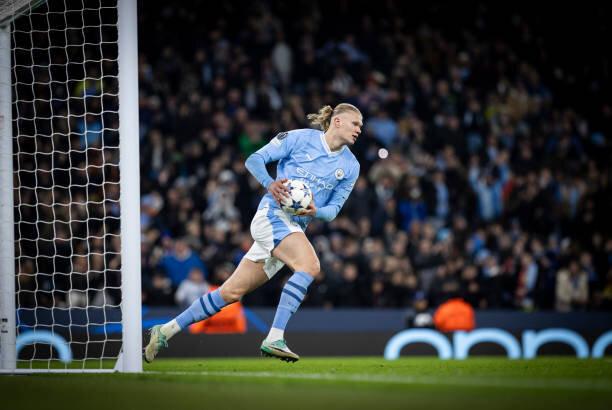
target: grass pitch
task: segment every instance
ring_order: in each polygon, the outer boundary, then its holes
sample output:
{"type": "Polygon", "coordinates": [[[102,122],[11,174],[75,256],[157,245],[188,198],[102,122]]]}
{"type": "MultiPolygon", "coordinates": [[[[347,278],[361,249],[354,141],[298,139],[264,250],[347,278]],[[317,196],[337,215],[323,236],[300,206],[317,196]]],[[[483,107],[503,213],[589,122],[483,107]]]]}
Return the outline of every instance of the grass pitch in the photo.
{"type": "Polygon", "coordinates": [[[247,409],[251,410],[290,409],[321,410],[325,409],[376,410],[399,409],[521,409],[609,409],[612,402],[612,360],[580,360],[568,358],[540,358],[528,361],[513,361],[501,358],[473,358],[463,361],[445,361],[429,358],[404,358],[392,362],[377,358],[304,358],[294,365],[271,359],[254,358],[250,359],[211,359],[157,360],[144,368],[144,374],[48,374],[0,376],[0,395],[3,409],[78,409],[82,410],[105,409],[247,409]]]}

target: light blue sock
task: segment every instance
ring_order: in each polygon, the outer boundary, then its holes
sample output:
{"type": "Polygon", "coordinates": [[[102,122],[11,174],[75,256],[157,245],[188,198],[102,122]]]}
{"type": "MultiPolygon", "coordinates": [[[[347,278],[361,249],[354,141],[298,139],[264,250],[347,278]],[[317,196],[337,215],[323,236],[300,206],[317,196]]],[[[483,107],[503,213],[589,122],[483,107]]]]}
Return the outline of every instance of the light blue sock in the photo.
{"type": "Polygon", "coordinates": [[[175,318],[181,329],[183,329],[192,324],[208,318],[216,314],[227,304],[220,295],[219,288],[202,296],[195,301],[194,301],[192,305],[175,318]]]}
{"type": "Polygon", "coordinates": [[[289,279],[283,288],[280,300],[272,326],[272,328],[279,329],[284,331],[292,314],[296,312],[303,300],[307,292],[307,288],[312,282],[314,278],[306,272],[302,272],[296,271],[289,279]]]}

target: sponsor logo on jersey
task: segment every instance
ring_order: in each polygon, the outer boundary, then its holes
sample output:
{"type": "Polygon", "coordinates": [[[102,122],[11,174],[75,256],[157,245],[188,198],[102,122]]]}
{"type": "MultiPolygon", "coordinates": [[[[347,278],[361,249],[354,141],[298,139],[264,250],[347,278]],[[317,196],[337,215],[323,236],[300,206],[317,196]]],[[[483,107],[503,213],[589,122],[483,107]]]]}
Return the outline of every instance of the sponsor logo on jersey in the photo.
{"type": "Polygon", "coordinates": [[[324,179],[317,176],[304,169],[305,168],[297,167],[296,170],[297,174],[302,178],[313,188],[313,182],[318,189],[324,189],[331,190],[334,188],[332,184],[326,183],[324,179]]]}
{"type": "Polygon", "coordinates": [[[337,180],[340,180],[344,178],[345,174],[343,170],[344,169],[339,168],[335,170],[335,176],[337,180]]]}

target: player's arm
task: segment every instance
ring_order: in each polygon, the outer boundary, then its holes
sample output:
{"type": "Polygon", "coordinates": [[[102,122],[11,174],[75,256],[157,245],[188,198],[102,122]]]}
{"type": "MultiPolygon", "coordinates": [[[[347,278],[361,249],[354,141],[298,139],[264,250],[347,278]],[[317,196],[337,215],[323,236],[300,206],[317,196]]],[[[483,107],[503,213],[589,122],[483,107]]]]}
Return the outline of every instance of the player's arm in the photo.
{"type": "Polygon", "coordinates": [[[274,181],[267,171],[266,164],[276,161],[289,156],[295,144],[295,136],[290,132],[283,132],[278,134],[266,145],[248,157],[245,163],[247,169],[256,179],[261,185],[269,191],[276,200],[280,202],[283,196],[288,196],[288,189],[283,184],[287,179],[281,179],[274,181]]]}

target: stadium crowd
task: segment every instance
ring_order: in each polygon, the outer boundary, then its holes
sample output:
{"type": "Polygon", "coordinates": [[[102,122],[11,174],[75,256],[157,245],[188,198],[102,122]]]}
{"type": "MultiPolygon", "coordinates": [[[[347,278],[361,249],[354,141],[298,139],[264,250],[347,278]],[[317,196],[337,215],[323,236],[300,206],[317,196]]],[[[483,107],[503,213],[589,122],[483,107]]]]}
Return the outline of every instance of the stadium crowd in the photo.
{"type": "MultiPolygon", "coordinates": [[[[470,33],[451,39],[428,24],[411,29],[402,18],[362,17],[354,28],[338,36],[327,32],[322,9],[317,4],[289,25],[263,3],[256,3],[237,29],[224,21],[191,34],[198,38],[192,48],[169,40],[156,52],[140,54],[143,265],[146,282],[144,303],[173,304],[174,289],[192,281],[187,276],[219,285],[250,246],[249,223],[263,191],[245,169],[243,160],[280,131],[306,127],[305,115],[328,103],[349,102],[363,110],[365,129],[353,150],[361,163],[362,174],[339,217],[328,226],[314,221],[307,231],[321,259],[322,271],[305,304],[313,306],[353,306],[398,307],[412,305],[416,294],[434,307],[449,297],[460,295],[477,308],[554,309],[561,311],[612,308],[612,268],[610,142],[576,109],[555,107],[555,92],[543,83],[537,61],[522,60],[508,43],[483,40],[470,33]]],[[[246,304],[275,305],[281,280],[244,299],[246,304]]],[[[173,20],[173,27],[187,27],[193,16],[179,7],[167,7],[161,25],[173,20]]]]}
{"type": "MultiPolygon", "coordinates": [[[[185,6],[161,6],[154,18],[146,13],[139,24],[150,32],[139,55],[140,86],[141,198],[143,304],[154,305],[186,305],[210,285],[217,285],[227,278],[252,243],[248,227],[264,190],[245,170],[244,159],[281,131],[307,127],[306,116],[323,105],[349,101],[364,113],[364,129],[353,150],[361,165],[361,176],[338,218],[329,224],[313,221],[307,232],[321,260],[321,272],[305,302],[305,306],[341,307],[408,307],[417,303],[434,307],[451,297],[461,296],[477,309],[565,310],[612,309],[612,198],[610,130],[591,119],[590,112],[558,104],[555,91],[543,78],[537,52],[526,57],[518,51],[525,45],[521,36],[493,39],[479,35],[477,21],[456,37],[425,22],[413,27],[401,12],[363,14],[349,27],[334,28],[321,2],[300,3],[305,10],[288,23],[283,2],[255,2],[244,10],[222,5],[197,25],[199,16],[185,6]]],[[[244,299],[245,305],[276,306],[282,279],[277,278],[244,299]]],[[[515,30],[525,33],[530,27],[518,22],[515,30]]]]}

